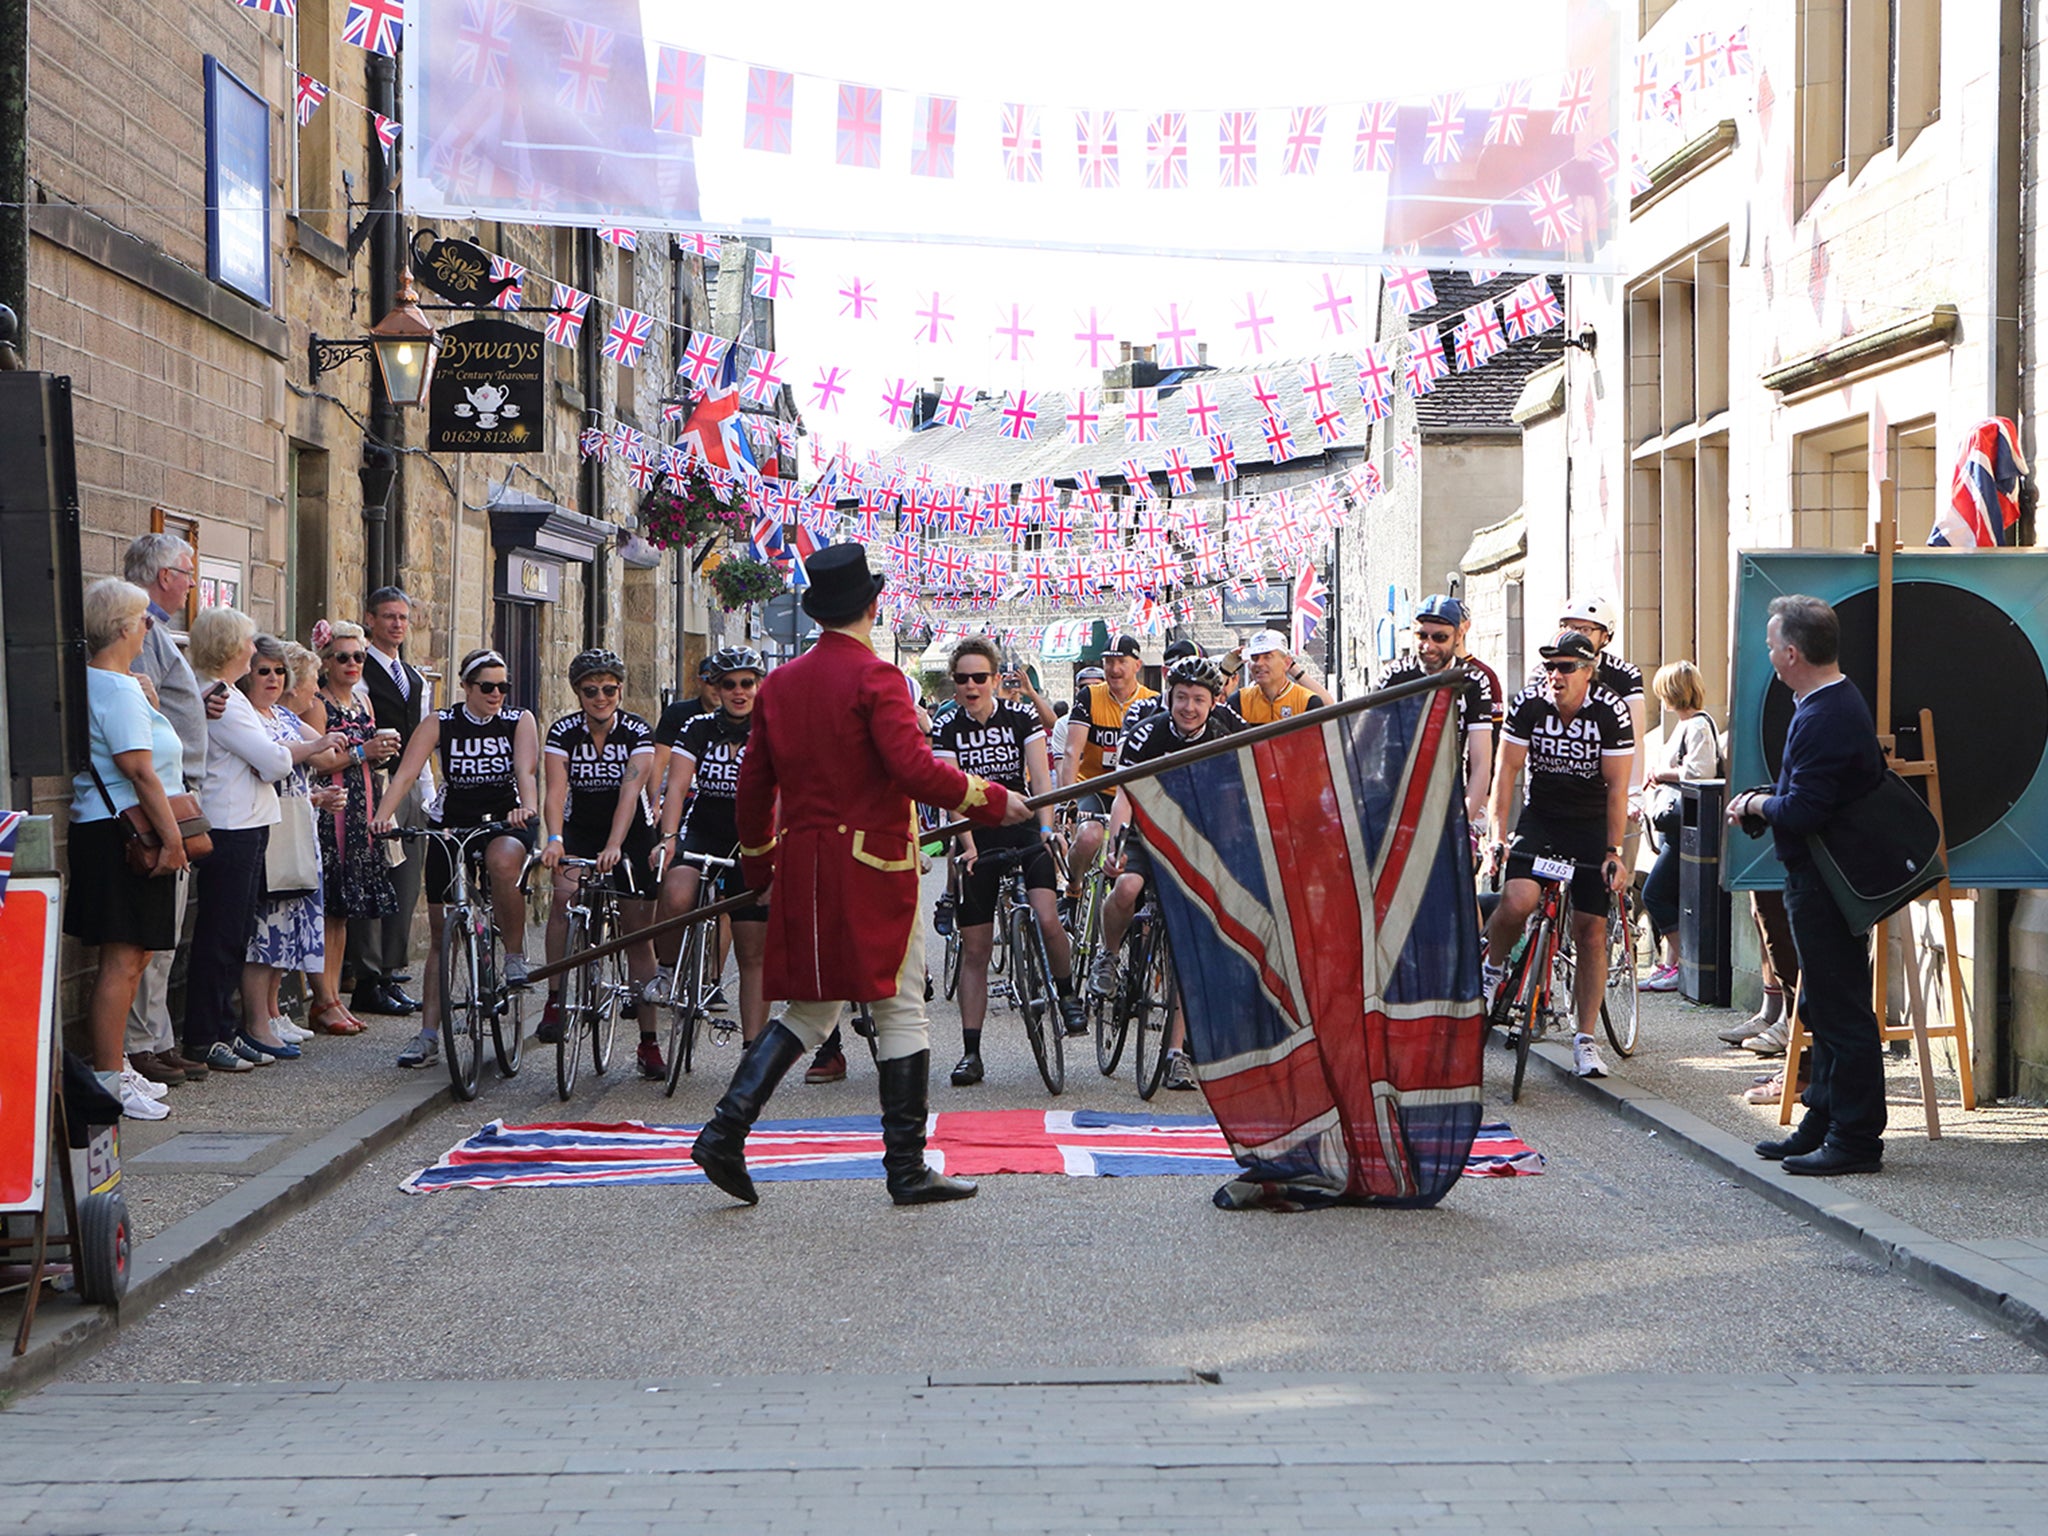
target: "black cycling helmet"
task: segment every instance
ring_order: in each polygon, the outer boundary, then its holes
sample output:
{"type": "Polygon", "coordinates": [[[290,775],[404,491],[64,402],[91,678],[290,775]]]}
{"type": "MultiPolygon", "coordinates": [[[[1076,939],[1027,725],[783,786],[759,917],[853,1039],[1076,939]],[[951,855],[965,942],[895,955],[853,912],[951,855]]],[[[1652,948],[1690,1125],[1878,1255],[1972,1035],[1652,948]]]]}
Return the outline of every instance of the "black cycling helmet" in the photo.
{"type": "Polygon", "coordinates": [[[1213,697],[1220,697],[1225,687],[1225,677],[1220,667],[1206,657],[1192,656],[1177,661],[1167,670],[1166,679],[1168,688],[1181,684],[1195,685],[1208,689],[1213,697]]]}
{"type": "Polygon", "coordinates": [[[714,682],[720,675],[713,655],[708,655],[699,663],[698,674],[701,682],[714,682]]]}
{"type": "Polygon", "coordinates": [[[1200,657],[1205,653],[1203,648],[1195,639],[1182,637],[1174,640],[1166,646],[1163,655],[1163,660],[1169,668],[1177,661],[1192,657],[1200,657]]]}
{"type": "Polygon", "coordinates": [[[742,670],[749,670],[765,675],[766,667],[764,659],[759,651],[747,646],[734,646],[722,649],[708,657],[705,666],[709,668],[713,678],[722,678],[730,673],[742,670]]]}
{"type": "Polygon", "coordinates": [[[609,675],[618,679],[622,685],[626,679],[626,667],[621,657],[608,649],[594,648],[579,653],[569,664],[568,677],[572,687],[578,686],[584,679],[593,675],[609,675]]]}

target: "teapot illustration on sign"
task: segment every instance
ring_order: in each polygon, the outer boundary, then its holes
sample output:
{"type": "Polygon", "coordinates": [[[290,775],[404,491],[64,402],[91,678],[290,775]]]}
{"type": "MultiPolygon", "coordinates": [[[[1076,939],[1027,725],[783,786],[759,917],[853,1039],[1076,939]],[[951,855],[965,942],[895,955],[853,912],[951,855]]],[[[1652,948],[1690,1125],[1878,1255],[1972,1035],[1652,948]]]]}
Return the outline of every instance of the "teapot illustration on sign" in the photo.
{"type": "Polygon", "coordinates": [[[509,402],[510,390],[503,386],[489,383],[465,388],[465,401],[454,406],[455,415],[464,418],[475,417],[477,426],[485,430],[495,429],[502,419],[516,418],[520,413],[518,405],[509,402]]]}

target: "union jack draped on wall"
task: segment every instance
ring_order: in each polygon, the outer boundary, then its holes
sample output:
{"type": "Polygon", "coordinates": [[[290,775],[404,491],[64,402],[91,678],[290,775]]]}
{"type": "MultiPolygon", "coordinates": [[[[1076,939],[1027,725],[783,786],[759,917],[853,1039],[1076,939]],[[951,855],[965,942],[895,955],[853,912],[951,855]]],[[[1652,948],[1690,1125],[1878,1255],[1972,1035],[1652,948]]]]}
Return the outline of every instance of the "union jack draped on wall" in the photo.
{"type": "Polygon", "coordinates": [[[1216,1192],[1217,1205],[1297,1209],[1342,1201],[1427,1206],[1441,1199],[1458,1178],[1481,1117],[1481,1017],[1479,947],[1458,756],[1454,693],[1440,688],[1179,767],[1130,785],[1138,821],[1163,877],[1160,892],[1202,1087],[1245,1174],[1216,1192]]]}

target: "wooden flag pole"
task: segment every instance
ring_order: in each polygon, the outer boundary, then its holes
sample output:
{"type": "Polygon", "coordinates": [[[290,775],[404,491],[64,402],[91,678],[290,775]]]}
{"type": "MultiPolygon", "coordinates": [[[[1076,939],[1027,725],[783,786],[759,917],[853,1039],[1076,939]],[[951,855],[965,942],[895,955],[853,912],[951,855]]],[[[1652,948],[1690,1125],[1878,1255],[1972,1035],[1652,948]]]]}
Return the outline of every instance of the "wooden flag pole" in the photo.
{"type": "MultiPolygon", "coordinates": [[[[1119,787],[1198,760],[1244,749],[1285,734],[1434,690],[1463,684],[1469,675],[1461,665],[1454,664],[1436,675],[1419,678],[1294,716],[1237,732],[1217,740],[1180,750],[1159,761],[1127,768],[1028,798],[1025,803],[1031,810],[1119,787]]],[[[578,965],[604,959],[631,946],[756,904],[756,893],[748,892],[663,920],[529,971],[528,984],[541,983],[578,965]]],[[[978,823],[962,819],[921,835],[925,837],[942,837],[972,830],[978,823]]]]}

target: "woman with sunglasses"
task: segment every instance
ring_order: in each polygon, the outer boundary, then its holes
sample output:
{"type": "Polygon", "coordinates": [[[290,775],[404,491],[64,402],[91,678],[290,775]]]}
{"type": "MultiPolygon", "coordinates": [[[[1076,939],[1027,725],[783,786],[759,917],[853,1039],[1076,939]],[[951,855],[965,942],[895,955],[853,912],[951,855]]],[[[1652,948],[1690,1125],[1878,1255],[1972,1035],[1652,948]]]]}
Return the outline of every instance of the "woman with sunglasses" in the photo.
{"type": "MultiPolygon", "coordinates": [[[[701,869],[669,854],[672,842],[679,840],[679,851],[736,859],[739,842],[735,804],[740,771],[750,733],[756,692],[766,667],[760,654],[748,646],[723,649],[708,659],[716,673],[721,707],[688,721],[672,752],[663,802],[661,837],[653,859],[669,864],[661,888],[661,916],[679,915],[696,905],[701,869]]],[[[768,1026],[768,1005],[763,988],[767,908],[751,905],[730,914],[732,941],[739,958],[742,1039],[750,1043],[768,1026]]],[[[721,877],[719,899],[742,894],[747,888],[736,864],[721,877]]]]}
{"type": "MultiPolygon", "coordinates": [[[[464,700],[424,718],[413,734],[379,804],[373,832],[391,831],[406,794],[431,756],[438,759],[440,790],[426,811],[430,824],[452,831],[503,821],[514,830],[491,839],[485,855],[495,923],[505,948],[503,979],[514,988],[526,985],[525,906],[520,880],[533,845],[540,813],[537,780],[540,746],[533,715],[508,705],[510,686],[505,659],[493,649],[468,652],[457,669],[464,700]]],[[[397,1059],[401,1067],[422,1067],[439,1060],[439,976],[445,901],[456,874],[448,848],[436,839],[429,843],[423,888],[430,904],[429,937],[421,1032],[397,1059]]]]}
{"type": "MultiPolygon", "coordinates": [[[[567,939],[568,912],[581,872],[560,866],[563,857],[594,860],[625,897],[622,916],[626,931],[648,927],[657,884],[649,862],[655,843],[648,791],[655,748],[652,729],[644,718],[620,707],[626,664],[610,650],[590,649],[570,662],[569,679],[582,707],[552,723],[544,745],[544,821],[551,829],[540,859],[554,874],[554,897],[546,932],[546,956],[550,963],[563,958],[567,939]]],[[[640,991],[657,973],[653,944],[648,939],[625,951],[634,989],[624,1016],[637,1019],[640,991]]],[[[563,1038],[568,1026],[561,1007],[562,977],[554,979],[536,1036],[550,1044],[563,1038]]],[[[665,1079],[666,1069],[654,1031],[642,1024],[636,1062],[644,1077],[665,1079]]]]}
{"type": "Polygon", "coordinates": [[[317,976],[312,1028],[333,1035],[358,1035],[366,1026],[343,1002],[339,988],[349,919],[380,919],[397,911],[397,895],[386,856],[371,836],[371,817],[376,804],[372,774],[399,753],[397,731],[379,730],[364,678],[369,648],[364,627],[346,619],[316,623],[311,638],[322,663],[319,690],[305,714],[309,722],[339,734],[347,744],[346,757],[331,774],[327,783],[347,796],[340,810],[322,813],[318,825],[324,880],[325,965],[317,976]]]}

